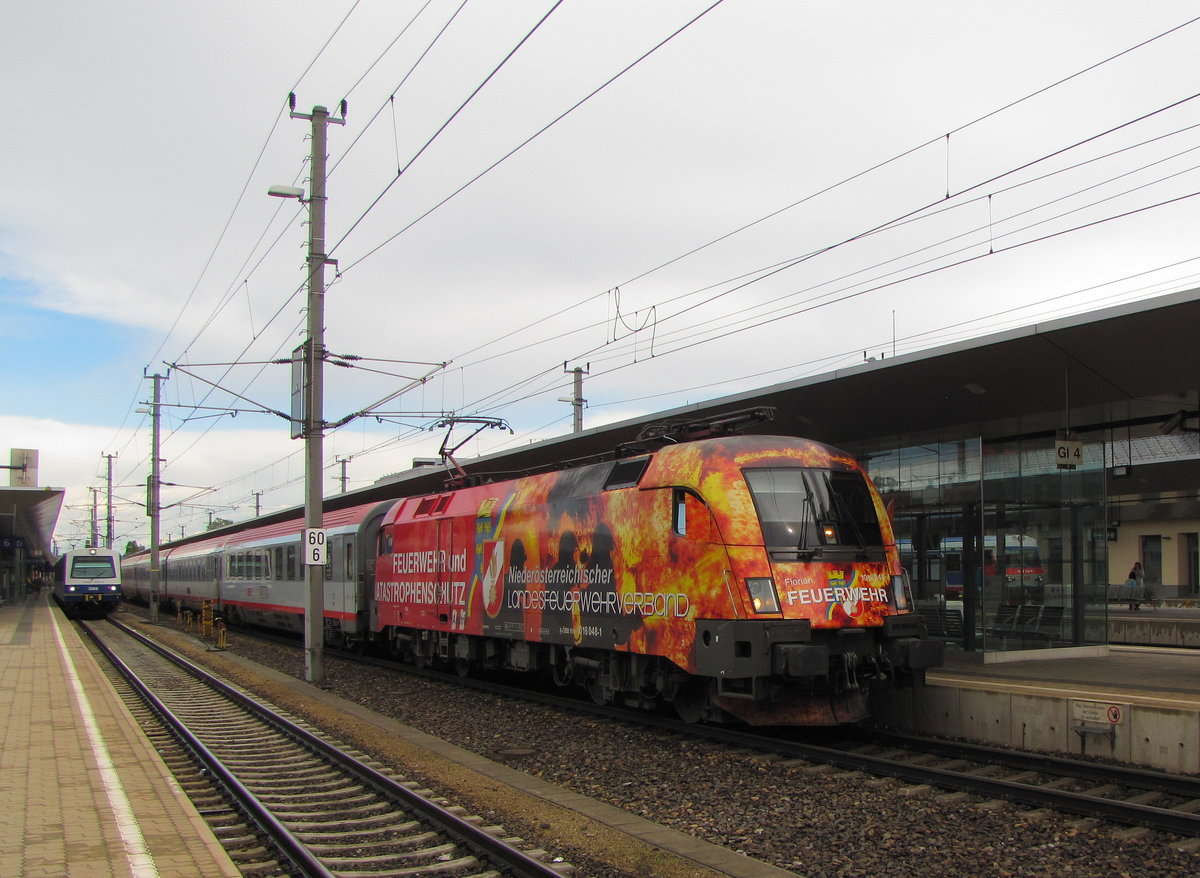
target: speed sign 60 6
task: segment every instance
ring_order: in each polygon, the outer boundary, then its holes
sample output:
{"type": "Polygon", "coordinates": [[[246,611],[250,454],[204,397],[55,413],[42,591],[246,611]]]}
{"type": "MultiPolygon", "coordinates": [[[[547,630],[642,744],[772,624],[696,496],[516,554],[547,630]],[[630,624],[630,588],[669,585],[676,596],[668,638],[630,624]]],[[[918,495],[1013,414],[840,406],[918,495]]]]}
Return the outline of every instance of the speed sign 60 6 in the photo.
{"type": "Polygon", "coordinates": [[[304,564],[309,565],[326,565],[326,530],[318,528],[304,529],[303,536],[303,544],[304,564]]]}

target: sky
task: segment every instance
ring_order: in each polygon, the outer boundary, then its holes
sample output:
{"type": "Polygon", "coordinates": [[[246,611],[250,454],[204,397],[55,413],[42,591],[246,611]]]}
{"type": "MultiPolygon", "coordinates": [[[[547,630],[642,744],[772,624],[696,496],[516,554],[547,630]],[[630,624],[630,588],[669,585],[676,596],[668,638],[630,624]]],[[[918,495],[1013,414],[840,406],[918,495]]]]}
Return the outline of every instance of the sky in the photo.
{"type": "Polygon", "coordinates": [[[0,447],[39,449],[41,484],[68,490],[56,532],[62,548],[82,542],[112,454],[117,544],[148,539],[143,490],[150,463],[149,376],[162,375],[163,538],[302,503],[303,444],[290,438],[287,356],[304,338],[308,206],[266,196],[271,184],[309,188],[310,122],[288,116],[289,92],[303,115],[319,104],[346,118],[328,132],[326,348],[356,368],[326,367],[325,420],[348,422],[325,436],[326,494],[360,487],[436,453],[446,433],[433,425],[450,415],[505,419],[464,446],[460,457],[489,453],[571,431],[571,369],[584,368],[585,428],[1059,317],[1198,286],[1200,103],[1192,70],[1200,39],[1194,3],[1028,2],[793,3],[786,0],[507,0],[211,0],[202,7],[129,0],[101,3],[6,3],[0,62],[6,121],[0,141],[0,447]]]}

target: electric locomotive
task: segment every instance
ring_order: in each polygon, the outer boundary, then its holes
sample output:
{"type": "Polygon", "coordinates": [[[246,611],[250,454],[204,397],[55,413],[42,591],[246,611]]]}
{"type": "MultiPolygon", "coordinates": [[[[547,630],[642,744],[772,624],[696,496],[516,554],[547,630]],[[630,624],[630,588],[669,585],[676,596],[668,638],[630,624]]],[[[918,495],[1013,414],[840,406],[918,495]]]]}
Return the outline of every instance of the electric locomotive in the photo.
{"type": "MultiPolygon", "coordinates": [[[[539,673],[561,685],[582,686],[596,702],[672,707],[685,719],[770,724],[824,725],[862,720],[873,688],[923,683],[925,668],[941,665],[943,643],[927,639],[912,603],[888,515],[876,490],[852,456],[814,441],[773,436],[720,436],[630,449],[602,461],[498,482],[448,485],[444,491],[327,511],[324,642],[345,647],[377,646],[406,661],[453,666],[460,674],[499,669],[539,673]]],[[[183,606],[213,599],[227,619],[283,630],[302,632],[306,593],[299,515],[165,546],[160,597],[183,606]]],[[[148,588],[148,556],[128,559],[131,587],[140,594],[148,588]]]]}
{"type": "Polygon", "coordinates": [[[942,661],[943,644],[923,638],[923,627],[913,608],[888,517],[877,492],[852,456],[813,441],[771,436],[732,436],[671,444],[641,455],[397,501],[378,529],[371,628],[393,651],[422,663],[444,660],[466,674],[474,667],[546,672],[561,684],[579,683],[598,701],[648,705],[668,703],[689,720],[736,718],[751,724],[835,724],[864,719],[871,687],[923,682],[924,670],[942,661]]]}
{"type": "Polygon", "coordinates": [[[122,598],[121,557],[117,551],[104,548],[90,547],[85,549],[69,551],[59,558],[55,565],[54,598],[68,615],[74,617],[102,617],[118,607],[122,598]]]}

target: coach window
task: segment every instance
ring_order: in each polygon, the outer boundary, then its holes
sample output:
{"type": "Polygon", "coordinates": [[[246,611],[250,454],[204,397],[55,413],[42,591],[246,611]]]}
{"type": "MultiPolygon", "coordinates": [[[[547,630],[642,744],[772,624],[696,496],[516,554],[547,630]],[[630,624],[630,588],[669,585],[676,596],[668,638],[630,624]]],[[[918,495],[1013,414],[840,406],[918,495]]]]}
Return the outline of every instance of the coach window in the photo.
{"type": "Polygon", "coordinates": [[[353,551],[354,544],[352,539],[347,538],[344,545],[344,568],[346,581],[353,581],[355,577],[354,549],[353,551]]]}
{"type": "Polygon", "coordinates": [[[283,577],[292,582],[296,579],[296,565],[297,545],[291,544],[286,547],[286,573],[283,577]]]}
{"type": "Polygon", "coordinates": [[[273,578],[277,580],[284,578],[283,553],[283,549],[281,546],[274,549],[274,563],[273,578]]]}
{"type": "Polygon", "coordinates": [[[324,576],[327,581],[333,579],[335,549],[340,542],[335,539],[330,539],[327,544],[326,560],[324,576]]]}

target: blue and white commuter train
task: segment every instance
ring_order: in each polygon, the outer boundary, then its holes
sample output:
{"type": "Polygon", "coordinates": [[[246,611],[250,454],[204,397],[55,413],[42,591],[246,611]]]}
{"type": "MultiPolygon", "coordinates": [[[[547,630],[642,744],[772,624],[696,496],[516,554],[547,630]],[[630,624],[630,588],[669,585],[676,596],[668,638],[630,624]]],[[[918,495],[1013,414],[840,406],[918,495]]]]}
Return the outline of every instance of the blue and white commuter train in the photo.
{"type": "Polygon", "coordinates": [[[69,551],[59,558],[55,565],[54,598],[68,615],[74,617],[103,617],[118,607],[122,598],[121,557],[119,552],[111,549],[91,547],[84,549],[69,551]]]}

